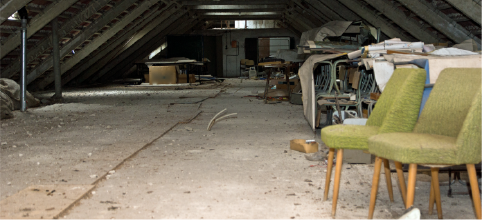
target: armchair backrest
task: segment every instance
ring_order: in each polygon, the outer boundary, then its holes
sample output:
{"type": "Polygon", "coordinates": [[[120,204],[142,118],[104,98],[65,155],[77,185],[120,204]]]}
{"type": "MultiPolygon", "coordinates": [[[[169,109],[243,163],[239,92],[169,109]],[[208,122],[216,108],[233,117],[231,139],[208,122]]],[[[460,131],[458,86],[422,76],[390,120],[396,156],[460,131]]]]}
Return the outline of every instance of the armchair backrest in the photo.
{"type": "Polygon", "coordinates": [[[375,108],[369,118],[368,117],[367,125],[376,126],[380,126],[379,133],[402,132],[412,132],[417,120],[421,103],[426,76],[426,71],[423,69],[401,68],[395,70],[378,101],[375,108]]]}
{"type": "Polygon", "coordinates": [[[413,132],[420,133],[424,133],[447,136],[457,138],[456,144],[460,149],[457,150],[457,157],[464,158],[464,162],[469,158],[475,163],[480,162],[481,146],[481,81],[482,69],[478,68],[449,68],[443,70],[440,74],[415,127],[413,132]]]}

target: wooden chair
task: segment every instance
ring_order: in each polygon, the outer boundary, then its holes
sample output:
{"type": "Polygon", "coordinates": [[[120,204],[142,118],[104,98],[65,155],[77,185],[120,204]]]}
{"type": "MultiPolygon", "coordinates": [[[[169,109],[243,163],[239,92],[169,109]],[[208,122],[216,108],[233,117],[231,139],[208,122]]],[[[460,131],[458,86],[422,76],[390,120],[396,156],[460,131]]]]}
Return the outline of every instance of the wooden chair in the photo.
{"type": "Polygon", "coordinates": [[[481,203],[476,173],[474,164],[478,164],[481,160],[481,69],[457,69],[453,68],[442,71],[429,97],[412,133],[393,133],[379,134],[369,138],[369,152],[377,156],[376,160],[372,186],[369,214],[370,219],[373,215],[377,193],[381,164],[381,160],[387,159],[409,164],[408,185],[406,200],[406,208],[413,206],[416,180],[417,164],[431,167],[432,178],[429,207],[429,213],[432,213],[434,201],[436,201],[438,217],[443,218],[438,177],[439,167],[466,164],[469,176],[476,218],[481,219],[481,203]]]}
{"type": "MultiPolygon", "coordinates": [[[[321,130],[321,139],[329,148],[328,165],[325,183],[324,200],[327,200],[329,189],[335,149],[338,150],[336,162],[335,178],[333,195],[332,216],[335,216],[340,182],[343,159],[343,149],[347,149],[368,150],[368,138],[377,134],[391,132],[411,132],[417,120],[425,82],[426,74],[425,70],[421,69],[397,69],[393,74],[378,102],[375,109],[367,121],[366,126],[356,125],[335,125],[326,127],[321,130]]],[[[392,190],[389,165],[388,160],[384,160],[386,177],[390,200],[393,201],[393,194],[392,190]]],[[[403,171],[397,168],[397,172],[402,172],[403,179],[403,171]]],[[[401,168],[401,163],[396,166],[401,168]]],[[[405,181],[399,180],[404,183],[405,181]]]]}

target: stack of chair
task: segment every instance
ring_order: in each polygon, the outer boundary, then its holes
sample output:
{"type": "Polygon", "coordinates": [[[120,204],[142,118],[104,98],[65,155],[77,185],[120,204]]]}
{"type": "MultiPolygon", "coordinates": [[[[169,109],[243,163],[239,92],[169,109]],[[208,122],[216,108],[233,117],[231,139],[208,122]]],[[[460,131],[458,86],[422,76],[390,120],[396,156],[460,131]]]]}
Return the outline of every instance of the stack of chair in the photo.
{"type": "Polygon", "coordinates": [[[408,187],[405,206],[409,208],[413,205],[415,190],[417,165],[430,166],[432,176],[429,207],[429,214],[432,213],[434,202],[436,200],[438,217],[443,219],[438,176],[439,168],[456,165],[466,165],[468,171],[476,217],[481,219],[481,203],[475,165],[481,162],[481,68],[468,69],[454,68],[446,69],[441,72],[413,131],[408,133],[388,133],[376,135],[369,138],[369,153],[376,155],[375,170],[372,187],[369,217],[373,217],[378,185],[378,177],[380,173],[381,161],[387,159],[409,164],[408,187]]]}
{"type": "MultiPolygon", "coordinates": [[[[335,149],[339,150],[337,153],[332,208],[332,216],[335,217],[340,182],[343,158],[343,149],[351,149],[368,151],[368,138],[377,134],[395,132],[411,132],[418,118],[426,76],[426,71],[422,69],[396,69],[378,101],[375,109],[368,119],[365,126],[361,125],[335,125],[326,127],[321,130],[321,140],[329,147],[328,164],[325,185],[324,200],[327,200],[328,196],[335,149]]],[[[389,165],[388,160],[384,160],[386,177],[390,199],[393,203],[393,196],[389,165]]],[[[397,170],[399,177],[403,177],[402,164],[396,163],[397,170]]],[[[403,193],[404,180],[400,179],[403,193]]]]}
{"type": "Polygon", "coordinates": [[[438,175],[439,168],[449,166],[466,164],[469,176],[476,218],[481,218],[481,203],[475,168],[475,164],[481,162],[481,69],[446,69],[441,73],[419,118],[419,110],[425,83],[426,73],[424,69],[397,69],[392,76],[378,102],[375,109],[368,119],[365,126],[361,125],[339,125],[329,126],[321,130],[321,139],[329,148],[328,166],[325,183],[324,201],[328,196],[335,149],[339,150],[337,154],[332,207],[332,216],[335,217],[343,159],[343,149],[352,149],[363,150],[376,156],[369,212],[369,218],[373,218],[381,166],[383,161],[390,200],[393,202],[393,194],[388,160],[394,160],[400,184],[400,188],[405,207],[409,208],[413,205],[416,179],[417,165],[430,166],[432,173],[432,177],[429,206],[430,215],[436,202],[438,217],[442,219],[442,211],[438,175]],[[405,183],[402,163],[409,164],[408,190],[405,183]]]}

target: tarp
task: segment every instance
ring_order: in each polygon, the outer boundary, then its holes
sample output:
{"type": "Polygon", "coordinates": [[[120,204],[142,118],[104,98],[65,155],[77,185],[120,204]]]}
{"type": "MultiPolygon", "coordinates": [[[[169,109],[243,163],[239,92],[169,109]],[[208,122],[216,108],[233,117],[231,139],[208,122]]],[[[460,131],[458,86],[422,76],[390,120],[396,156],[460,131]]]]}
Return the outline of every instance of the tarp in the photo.
{"type": "Polygon", "coordinates": [[[309,57],[299,69],[299,74],[303,97],[302,96],[304,113],[305,117],[314,131],[315,129],[315,116],[316,106],[314,82],[313,70],[318,62],[330,60],[347,54],[324,54],[322,55],[313,55],[309,57]]]}
{"type": "MultiPolygon", "coordinates": [[[[353,22],[354,21],[331,21],[318,28],[312,29],[302,33],[300,40],[300,45],[308,45],[308,41],[323,41],[326,37],[331,36],[341,36],[348,28],[353,22]]],[[[304,53],[302,48],[298,48],[298,53],[300,54],[304,53]]]]}

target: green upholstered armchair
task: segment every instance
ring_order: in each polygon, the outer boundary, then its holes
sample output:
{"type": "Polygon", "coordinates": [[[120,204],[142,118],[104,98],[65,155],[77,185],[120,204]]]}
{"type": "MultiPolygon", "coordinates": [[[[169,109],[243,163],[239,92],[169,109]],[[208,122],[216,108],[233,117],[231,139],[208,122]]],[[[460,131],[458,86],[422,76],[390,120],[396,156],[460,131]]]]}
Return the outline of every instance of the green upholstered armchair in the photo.
{"type": "MultiPolygon", "coordinates": [[[[328,198],[329,187],[333,164],[334,150],[338,150],[337,154],[335,176],[332,209],[332,216],[335,216],[339,187],[339,183],[341,176],[343,153],[343,149],[349,149],[368,150],[368,137],[378,134],[392,132],[411,132],[418,118],[426,76],[425,69],[396,69],[377,103],[376,107],[368,119],[365,126],[357,125],[335,125],[326,127],[321,130],[321,139],[329,148],[328,165],[325,183],[324,200],[328,198]]],[[[390,199],[393,202],[393,195],[391,183],[389,163],[385,160],[385,170],[390,199]]],[[[403,177],[402,164],[396,164],[399,177],[403,177]]],[[[400,179],[403,197],[404,195],[405,185],[405,181],[400,179]]]]}
{"type": "Polygon", "coordinates": [[[474,164],[481,162],[481,68],[472,69],[453,68],[442,70],[412,133],[394,133],[380,134],[369,138],[369,152],[377,156],[371,196],[370,213],[373,213],[374,205],[376,200],[378,181],[374,178],[379,175],[381,164],[380,158],[388,159],[409,164],[409,174],[406,204],[407,209],[413,205],[416,179],[417,164],[431,167],[432,175],[432,180],[429,207],[429,213],[432,213],[434,198],[436,202],[438,217],[442,219],[442,211],[438,178],[439,167],[466,164],[469,176],[476,216],[481,219],[481,202],[474,164]]]}

